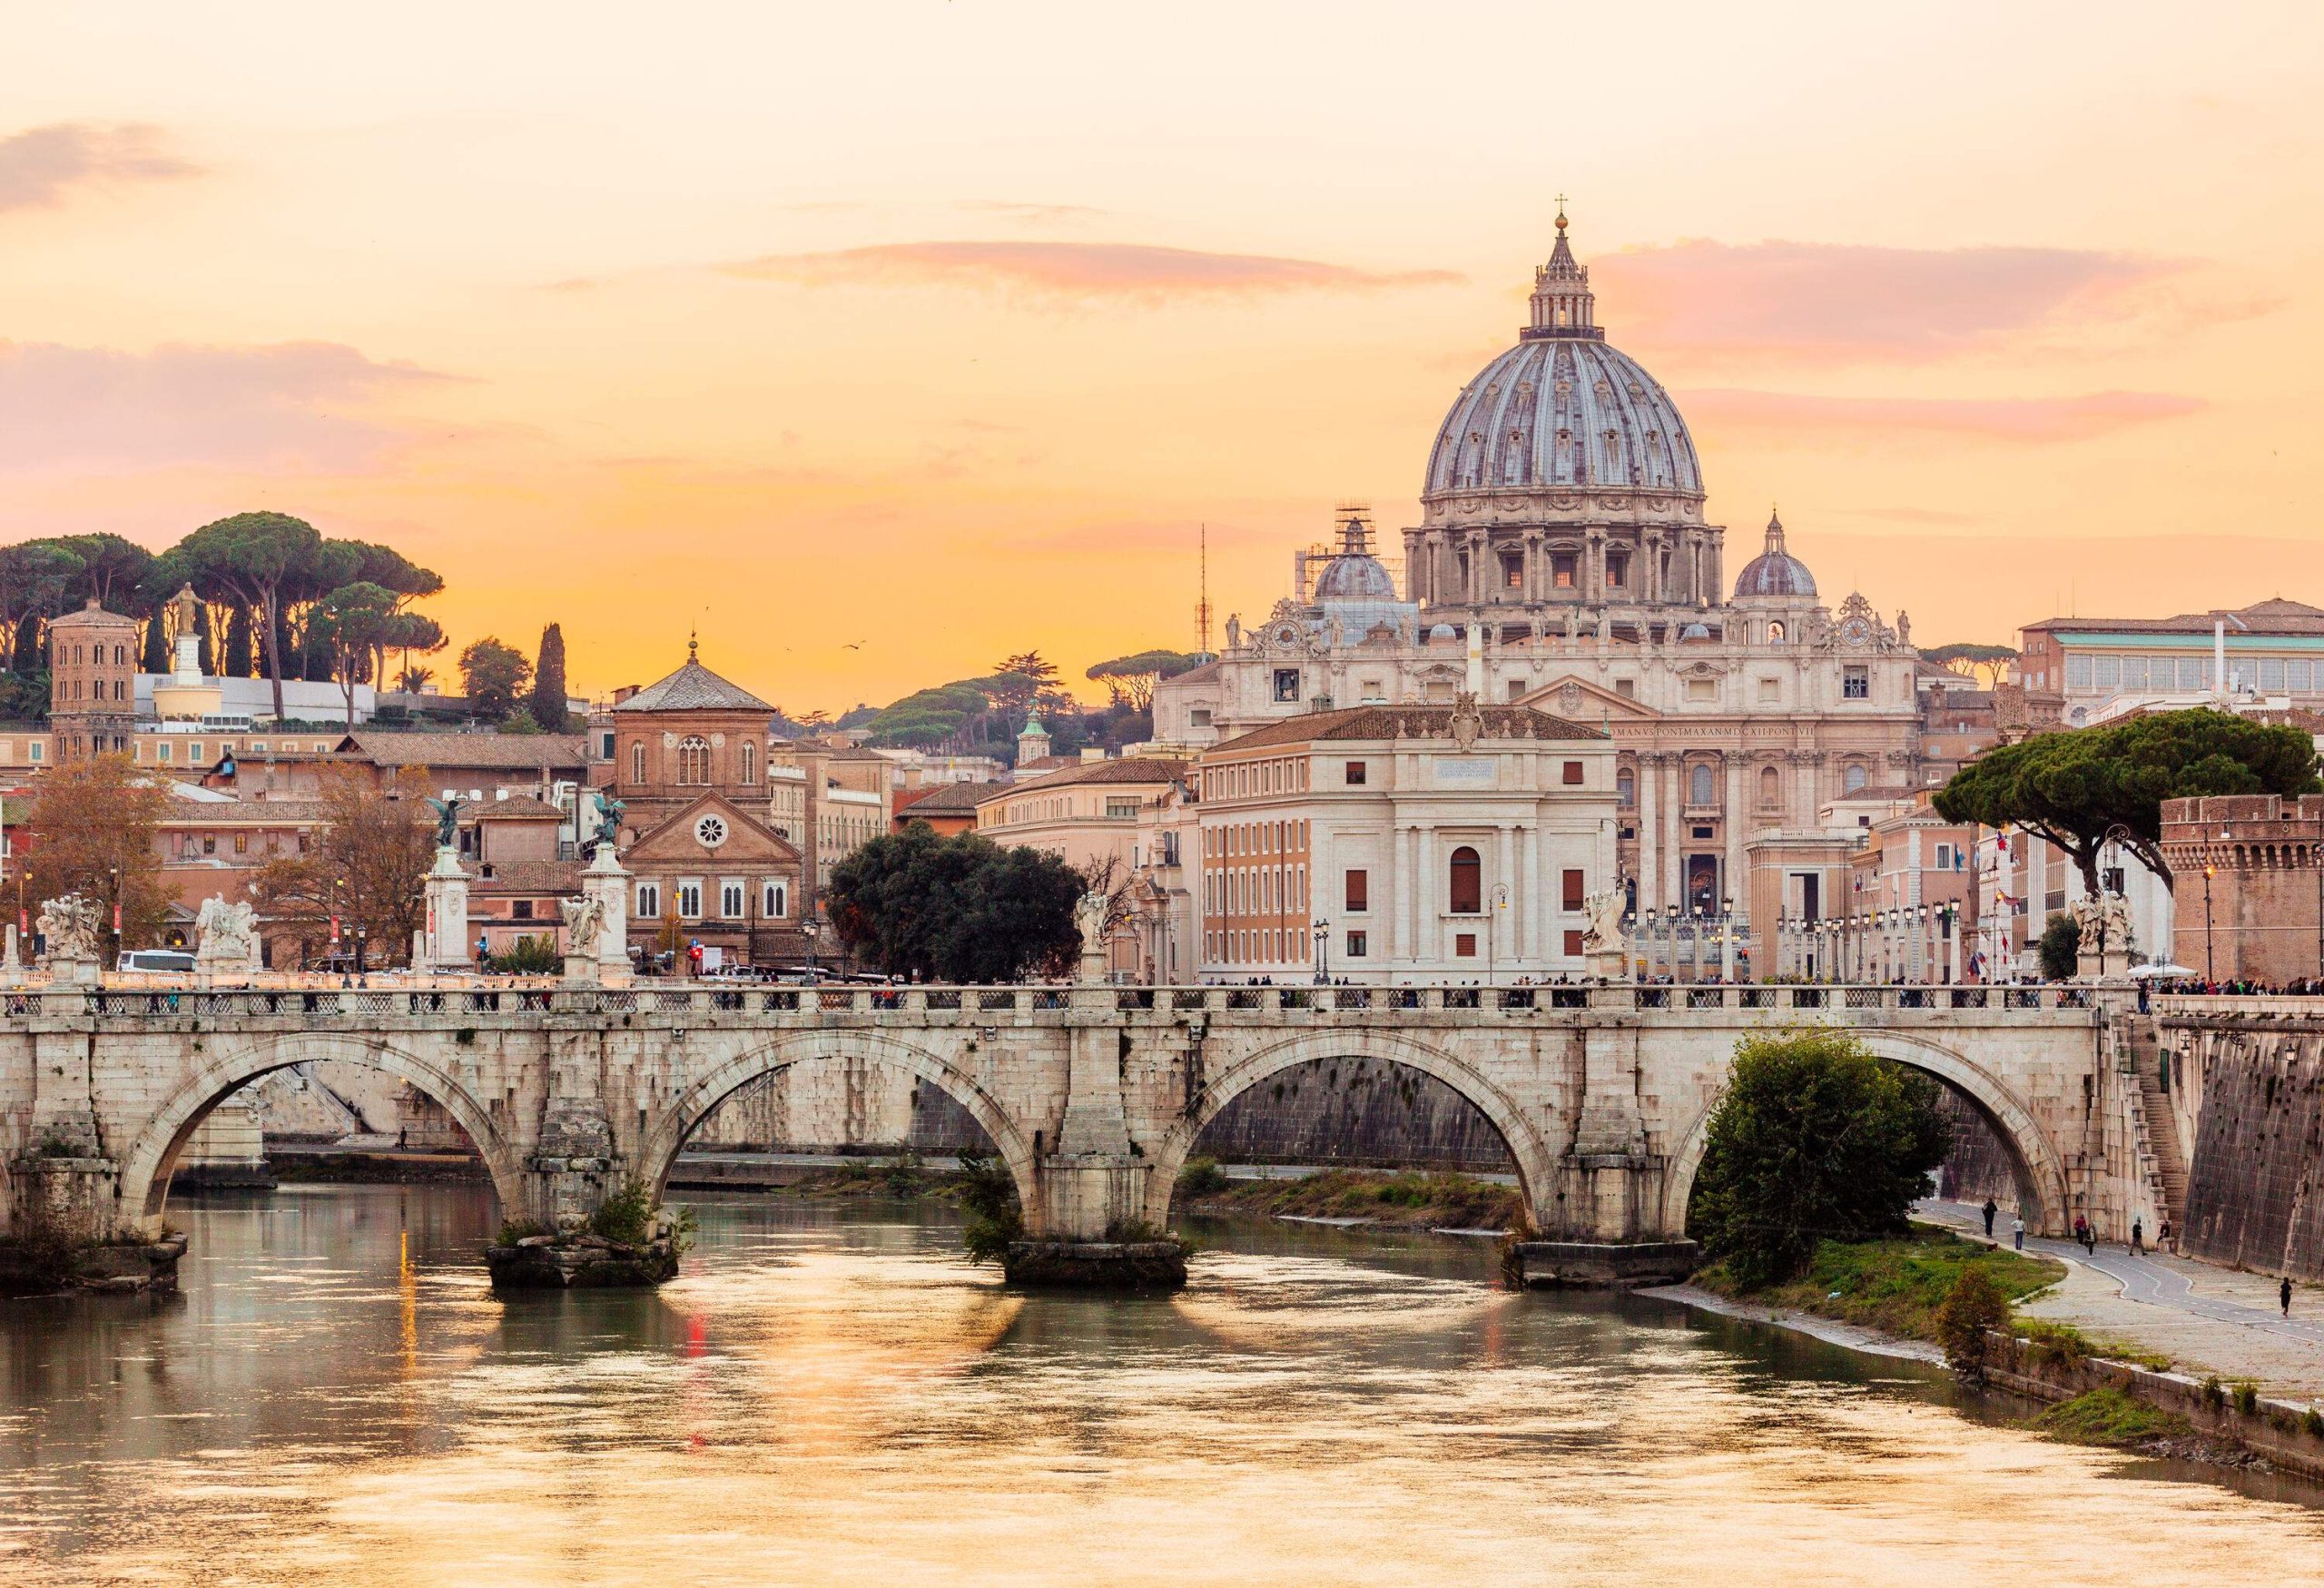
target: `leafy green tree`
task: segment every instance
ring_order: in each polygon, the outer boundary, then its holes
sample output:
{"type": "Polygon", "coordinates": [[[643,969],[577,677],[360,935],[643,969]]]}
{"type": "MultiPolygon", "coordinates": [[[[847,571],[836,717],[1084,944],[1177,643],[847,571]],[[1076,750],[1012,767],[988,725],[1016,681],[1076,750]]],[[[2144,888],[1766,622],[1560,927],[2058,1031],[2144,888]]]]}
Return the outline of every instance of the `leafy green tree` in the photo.
{"type": "Polygon", "coordinates": [[[2019,657],[2019,651],[2008,646],[1989,644],[1956,643],[1923,650],[1921,655],[1924,659],[1966,676],[1983,674],[1988,688],[1998,684],[2003,675],[2019,657]]]}
{"type": "Polygon", "coordinates": [[[532,666],[519,651],[488,636],[472,643],[460,654],[459,664],[470,707],[479,717],[497,722],[507,715],[527,686],[532,666]]]}
{"type": "Polygon", "coordinates": [[[535,667],[529,715],[543,732],[565,733],[569,725],[565,646],[559,624],[550,623],[544,628],[535,667]]]}
{"type": "Polygon", "coordinates": [[[1820,1240],[1862,1240],[1905,1231],[1909,1208],[1927,1190],[1927,1175],[1943,1163],[1951,1139],[1934,1080],[1878,1059],[1852,1036],[1837,1031],[1805,1031],[1739,1042],[1728,1087],[1712,1117],[1689,1213],[1689,1229],[1747,1290],[1787,1281],[1805,1272],[1820,1240]]]}
{"type": "Polygon", "coordinates": [[[2071,980],[2077,973],[2082,932],[2079,922],[2071,914],[2061,912],[2051,917],[2036,944],[2037,960],[2043,978],[2053,981],[2071,980]]]}
{"type": "Polygon", "coordinates": [[[1140,713],[1150,711],[1155,683],[1172,677],[1200,665],[1202,658],[1193,654],[1157,649],[1108,660],[1088,668],[1086,677],[1105,685],[1113,703],[1140,713]]]}
{"type": "Polygon", "coordinates": [[[156,560],[153,552],[120,536],[109,533],[91,533],[60,538],[58,544],[73,553],[82,563],[66,591],[66,608],[76,607],[94,597],[103,609],[127,616],[140,616],[148,598],[145,593],[156,560]]]}
{"type": "Polygon", "coordinates": [[[964,1214],[963,1246],[973,1261],[997,1261],[1005,1258],[1009,1245],[1023,1237],[1022,1214],[1013,1178],[999,1156],[964,1153],[960,1156],[960,1201],[964,1214]]]}
{"type": "Polygon", "coordinates": [[[161,614],[157,610],[147,617],[143,626],[140,669],[147,673],[168,673],[172,668],[169,643],[164,622],[161,614]]]}
{"type": "Polygon", "coordinates": [[[237,678],[249,678],[256,676],[256,657],[253,618],[251,610],[246,605],[234,604],[231,607],[222,676],[237,678]]]}
{"type": "Polygon", "coordinates": [[[1033,970],[1056,970],[1071,963],[1080,946],[1073,912],[1084,883],[1060,858],[1029,849],[1004,850],[972,833],[940,838],[925,823],[911,823],[901,833],[875,837],[838,865],[824,901],[838,937],[851,951],[886,973],[948,982],[1017,981],[1033,970]]]}
{"type": "Polygon", "coordinates": [[[1973,1264],[1963,1267],[1935,1315],[1936,1334],[1949,1366],[1966,1383],[1984,1384],[1993,1352],[1992,1333],[2006,1327],[2012,1315],[2009,1300],[1987,1269],[1973,1264]]]}
{"type": "Polygon", "coordinates": [[[1958,773],[1935,796],[1935,810],[1947,820],[2022,829],[2047,840],[2073,859],[2090,893],[2100,893],[2099,859],[2111,832],[2151,871],[2168,885],[2173,875],[2160,849],[2161,804],[2170,798],[2272,793],[2289,797],[2319,792],[2316,750],[2309,733],[2298,727],[2272,725],[2206,707],[2137,716],[2096,727],[2041,735],[1989,751],[1958,773]]]}
{"type": "Polygon", "coordinates": [[[358,582],[332,592],[309,612],[308,630],[328,657],[331,674],[340,682],[346,705],[346,725],[353,728],[355,690],[369,676],[381,636],[394,617],[395,594],[380,586],[358,582]]]}
{"type": "Polygon", "coordinates": [[[204,598],[227,600],[253,613],[263,646],[266,671],[273,685],[273,711],[279,720],[282,715],[282,615],[286,595],[296,597],[311,578],[323,541],[318,530],[306,521],[275,511],[238,514],[206,525],[188,535],[172,552],[204,598]]]}
{"type": "Polygon", "coordinates": [[[507,735],[539,735],[547,732],[535,718],[527,707],[520,705],[512,710],[497,725],[498,733],[507,735]]]}
{"type": "Polygon", "coordinates": [[[64,610],[70,588],[83,569],[82,559],[63,542],[55,539],[35,539],[0,548],[0,616],[8,626],[13,641],[10,666],[20,676],[46,671],[42,628],[44,620],[64,610]]]}

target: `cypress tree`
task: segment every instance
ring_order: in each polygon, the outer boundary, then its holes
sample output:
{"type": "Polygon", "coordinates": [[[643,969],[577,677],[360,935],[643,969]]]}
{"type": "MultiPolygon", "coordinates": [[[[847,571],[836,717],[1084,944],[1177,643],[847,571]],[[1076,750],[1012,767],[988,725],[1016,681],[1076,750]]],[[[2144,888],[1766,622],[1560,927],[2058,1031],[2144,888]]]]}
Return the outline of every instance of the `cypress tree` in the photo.
{"type": "Polygon", "coordinates": [[[143,646],[140,666],[142,671],[151,674],[168,673],[171,669],[169,656],[170,650],[162,610],[157,608],[149,615],[144,626],[143,646]]]}
{"type": "Polygon", "coordinates": [[[537,655],[529,713],[545,732],[565,732],[569,725],[566,705],[565,648],[560,624],[549,623],[543,632],[537,655]]]}
{"type": "Polygon", "coordinates": [[[256,677],[253,616],[247,607],[235,606],[229,621],[225,662],[222,676],[238,678],[256,677]]]}

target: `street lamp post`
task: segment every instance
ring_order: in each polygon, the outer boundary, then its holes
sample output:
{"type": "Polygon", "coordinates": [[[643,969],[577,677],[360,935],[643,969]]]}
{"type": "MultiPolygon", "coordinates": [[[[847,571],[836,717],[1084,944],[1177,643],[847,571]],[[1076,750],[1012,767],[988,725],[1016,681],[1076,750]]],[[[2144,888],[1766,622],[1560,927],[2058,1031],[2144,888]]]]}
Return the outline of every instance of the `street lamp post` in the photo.
{"type": "Polygon", "coordinates": [[[1328,946],[1330,924],[1327,919],[1318,918],[1313,923],[1312,929],[1317,952],[1315,980],[1318,985],[1328,984],[1330,980],[1328,971],[1328,946]]]}
{"type": "Polygon", "coordinates": [[[1735,981],[1736,965],[1734,934],[1734,910],[1735,901],[1731,895],[1722,895],[1720,902],[1720,945],[1721,978],[1723,982],[1731,983],[1735,981]]]}
{"type": "Polygon", "coordinates": [[[1491,909],[1487,921],[1488,973],[1487,987],[1495,985],[1495,960],[1499,930],[1498,922],[1506,910],[1509,899],[1509,891],[1505,883],[1495,883],[1491,892],[1489,902],[1491,909]]]}
{"type": "Polygon", "coordinates": [[[2207,982],[2215,980],[2214,968],[2212,906],[2211,902],[2211,881],[2216,868],[2207,863],[2202,869],[2204,883],[2205,958],[2205,978],[2207,982]]]}
{"type": "Polygon", "coordinates": [[[811,918],[803,921],[801,929],[806,942],[806,964],[807,981],[811,986],[816,983],[816,944],[821,930],[819,922],[811,918]]]}

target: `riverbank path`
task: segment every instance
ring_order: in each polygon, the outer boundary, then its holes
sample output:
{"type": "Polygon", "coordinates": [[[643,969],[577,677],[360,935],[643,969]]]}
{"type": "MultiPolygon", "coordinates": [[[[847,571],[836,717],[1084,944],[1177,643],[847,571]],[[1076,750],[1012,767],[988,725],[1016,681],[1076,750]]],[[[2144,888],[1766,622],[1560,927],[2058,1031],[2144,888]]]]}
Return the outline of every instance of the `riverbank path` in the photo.
{"type": "MultiPolygon", "coordinates": [[[[2283,1317],[2278,1304],[2278,1278],[2167,1254],[2132,1254],[2124,1247],[2102,1242],[2093,1255],[2072,1240],[2027,1238],[2025,1250],[2067,1264],[2067,1278],[2019,1310],[2026,1317],[2052,1319],[2170,1356],[2178,1371],[2216,1374],[2224,1380],[2250,1379],[2266,1394],[2324,1404],[2324,1286],[2296,1281],[2290,1317],[2283,1317]]],[[[1984,1240],[1981,1208],[1965,1203],[1930,1199],[1917,1205],[1916,1216],[1952,1228],[1972,1239],[1984,1240]]],[[[1997,1218],[1995,1245],[2007,1245],[2007,1210],[1997,1218]]]]}

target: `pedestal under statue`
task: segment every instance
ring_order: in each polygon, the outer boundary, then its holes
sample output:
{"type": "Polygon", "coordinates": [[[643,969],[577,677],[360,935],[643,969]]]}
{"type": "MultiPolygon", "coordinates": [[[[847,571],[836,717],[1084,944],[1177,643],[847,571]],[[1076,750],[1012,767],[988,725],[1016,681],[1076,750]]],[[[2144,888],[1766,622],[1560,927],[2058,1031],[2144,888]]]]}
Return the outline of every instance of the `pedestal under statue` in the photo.
{"type": "Polygon", "coordinates": [[[428,916],[426,970],[437,972],[465,972],[474,969],[468,942],[468,894],[469,880],[460,867],[456,850],[448,844],[438,847],[434,864],[424,883],[428,916]]]}

